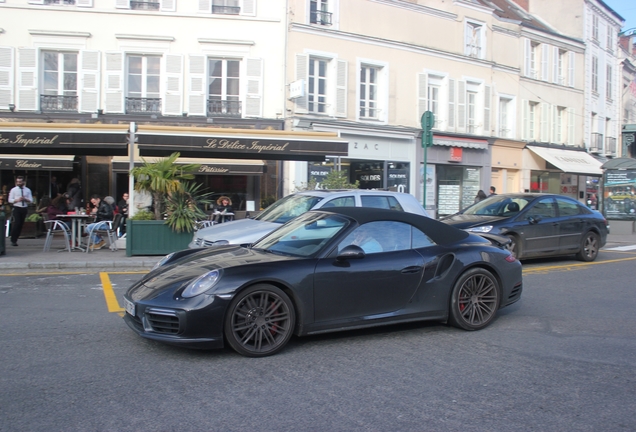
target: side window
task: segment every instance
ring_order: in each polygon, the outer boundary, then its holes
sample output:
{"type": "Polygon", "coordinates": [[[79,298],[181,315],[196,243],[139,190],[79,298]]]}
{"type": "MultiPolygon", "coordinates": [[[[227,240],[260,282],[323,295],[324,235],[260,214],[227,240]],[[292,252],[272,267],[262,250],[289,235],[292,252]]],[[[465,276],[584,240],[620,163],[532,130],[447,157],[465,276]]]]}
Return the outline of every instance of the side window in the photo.
{"type": "Polygon", "coordinates": [[[321,208],[340,207],[354,207],[355,205],[355,200],[353,196],[350,196],[346,197],[342,197],[331,200],[324,204],[321,208]]]}
{"type": "Polygon", "coordinates": [[[543,198],[532,207],[527,214],[527,217],[539,217],[543,219],[548,218],[552,218],[556,217],[556,211],[554,206],[554,202],[552,198],[543,198]]]}
{"type": "Polygon", "coordinates": [[[573,216],[581,214],[581,206],[574,202],[560,198],[557,198],[557,203],[559,211],[559,215],[563,217],[564,216],[573,216]]]}
{"type": "Polygon", "coordinates": [[[405,223],[386,221],[378,221],[365,224],[358,227],[343,240],[338,247],[338,252],[348,245],[356,245],[362,248],[366,254],[404,250],[410,249],[411,237],[411,226],[405,223]]]}
{"type": "Polygon", "coordinates": [[[418,229],[413,226],[411,231],[412,235],[411,240],[413,249],[417,249],[432,246],[435,244],[428,236],[418,229]]]}
{"type": "Polygon", "coordinates": [[[365,195],[364,195],[361,195],[361,202],[363,207],[377,208],[393,210],[404,211],[402,207],[396,198],[392,196],[365,195]]]}

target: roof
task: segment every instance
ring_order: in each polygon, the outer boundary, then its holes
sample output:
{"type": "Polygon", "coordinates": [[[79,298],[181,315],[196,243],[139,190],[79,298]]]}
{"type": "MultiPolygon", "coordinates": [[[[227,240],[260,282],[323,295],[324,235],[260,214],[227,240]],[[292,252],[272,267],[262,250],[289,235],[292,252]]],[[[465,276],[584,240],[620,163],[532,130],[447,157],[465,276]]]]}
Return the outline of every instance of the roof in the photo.
{"type": "MultiPolygon", "coordinates": [[[[467,238],[470,234],[464,231],[460,230],[434,219],[423,216],[410,213],[391,210],[379,209],[364,207],[333,207],[328,210],[329,213],[341,214],[355,219],[359,224],[363,224],[376,221],[394,221],[407,223],[416,227],[422,231],[437,244],[441,245],[453,243],[467,238]]],[[[318,209],[314,212],[325,212],[325,210],[318,209]]]]}
{"type": "Polygon", "coordinates": [[[632,158],[624,157],[619,158],[615,158],[608,161],[603,164],[601,168],[606,170],[609,169],[636,169],[636,159],[632,158]]]}

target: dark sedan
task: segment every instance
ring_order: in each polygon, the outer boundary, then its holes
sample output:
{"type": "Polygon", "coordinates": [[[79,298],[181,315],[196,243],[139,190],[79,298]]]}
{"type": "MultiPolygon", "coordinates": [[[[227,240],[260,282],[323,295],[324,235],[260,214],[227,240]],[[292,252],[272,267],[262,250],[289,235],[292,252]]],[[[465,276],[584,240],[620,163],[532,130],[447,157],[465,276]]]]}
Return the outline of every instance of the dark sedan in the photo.
{"type": "Polygon", "coordinates": [[[293,334],[304,335],[420,320],[446,321],[464,330],[478,330],[492,322],[498,309],[519,300],[522,290],[521,264],[497,242],[459,230],[424,216],[387,210],[345,207],[307,212],[251,245],[228,245],[223,247],[181,251],[166,257],[159,266],[131,287],[124,296],[125,321],[140,336],[158,341],[196,348],[221,348],[226,342],[240,354],[254,357],[274,354],[283,348],[293,334]]]}
{"type": "Polygon", "coordinates": [[[532,193],[504,194],[491,196],[473,205],[454,215],[441,219],[446,224],[475,233],[490,233],[507,236],[512,240],[508,246],[510,250],[518,259],[575,254],[581,261],[591,261],[595,260],[601,247],[605,245],[608,232],[607,220],[598,212],[590,209],[574,199],[559,195],[532,193]]]}

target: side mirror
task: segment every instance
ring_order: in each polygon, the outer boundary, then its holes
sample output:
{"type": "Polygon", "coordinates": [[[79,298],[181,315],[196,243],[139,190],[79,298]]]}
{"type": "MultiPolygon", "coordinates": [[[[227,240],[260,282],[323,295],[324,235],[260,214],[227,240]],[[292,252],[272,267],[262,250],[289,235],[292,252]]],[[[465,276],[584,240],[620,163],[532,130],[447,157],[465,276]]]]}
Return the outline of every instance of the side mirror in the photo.
{"type": "Polygon", "coordinates": [[[360,259],[366,256],[362,248],[356,245],[348,245],[337,255],[336,260],[340,261],[344,261],[354,259],[360,259]]]}

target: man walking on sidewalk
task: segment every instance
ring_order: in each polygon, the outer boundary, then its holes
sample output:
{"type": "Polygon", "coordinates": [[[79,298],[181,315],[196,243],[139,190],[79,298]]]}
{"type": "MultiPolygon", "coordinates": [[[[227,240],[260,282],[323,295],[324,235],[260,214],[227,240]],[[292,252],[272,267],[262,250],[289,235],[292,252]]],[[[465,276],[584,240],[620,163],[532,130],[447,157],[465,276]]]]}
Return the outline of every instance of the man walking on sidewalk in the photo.
{"type": "Polygon", "coordinates": [[[13,217],[13,224],[11,232],[11,244],[14,246],[18,246],[17,242],[27,215],[29,202],[30,204],[33,200],[32,193],[30,189],[24,185],[24,178],[20,176],[16,178],[16,186],[10,190],[8,199],[9,203],[13,204],[13,209],[12,213],[13,217]]]}

